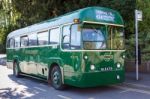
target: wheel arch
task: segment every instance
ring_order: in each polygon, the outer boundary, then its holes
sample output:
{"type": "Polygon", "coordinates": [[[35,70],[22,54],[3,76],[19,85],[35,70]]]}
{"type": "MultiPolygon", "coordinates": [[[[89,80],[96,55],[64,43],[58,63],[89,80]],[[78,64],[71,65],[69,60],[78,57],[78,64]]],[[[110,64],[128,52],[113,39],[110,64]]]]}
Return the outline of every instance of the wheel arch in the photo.
{"type": "Polygon", "coordinates": [[[16,63],[20,72],[21,72],[20,66],[20,62],[18,57],[14,57],[13,62],[12,60],[13,64],[13,69],[14,67],[14,63],[16,63]]]}
{"type": "Polygon", "coordinates": [[[50,77],[51,71],[53,67],[58,66],[61,72],[62,80],[63,85],[64,83],[64,72],[63,65],[60,61],[58,62],[54,61],[49,64],[49,69],[48,76],[47,80],[51,78],[50,77]]]}
{"type": "Polygon", "coordinates": [[[14,57],[13,58],[13,64],[15,62],[19,62],[19,58],[20,57],[16,56],[14,57]]]}

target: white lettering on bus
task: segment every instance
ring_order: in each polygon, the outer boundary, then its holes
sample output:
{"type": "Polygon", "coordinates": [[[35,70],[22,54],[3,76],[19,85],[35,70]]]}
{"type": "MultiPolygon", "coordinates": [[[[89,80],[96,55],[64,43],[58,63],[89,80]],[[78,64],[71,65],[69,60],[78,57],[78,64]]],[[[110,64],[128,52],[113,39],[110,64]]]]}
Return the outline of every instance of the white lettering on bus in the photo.
{"type": "Polygon", "coordinates": [[[105,12],[100,10],[96,10],[96,18],[100,20],[110,21],[114,21],[115,17],[113,13],[111,12],[105,12]]]}

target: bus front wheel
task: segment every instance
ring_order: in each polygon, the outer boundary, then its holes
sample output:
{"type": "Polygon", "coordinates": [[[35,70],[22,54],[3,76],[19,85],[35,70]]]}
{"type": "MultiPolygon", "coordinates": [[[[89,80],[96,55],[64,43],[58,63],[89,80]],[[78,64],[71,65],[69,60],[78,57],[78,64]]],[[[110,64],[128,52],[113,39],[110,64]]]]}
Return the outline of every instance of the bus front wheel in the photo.
{"type": "Polygon", "coordinates": [[[19,69],[16,61],[15,63],[14,61],[13,66],[13,75],[16,77],[20,77],[19,69]]]}
{"type": "Polygon", "coordinates": [[[57,90],[61,90],[64,89],[64,86],[62,82],[62,76],[60,68],[58,66],[54,66],[51,71],[51,83],[53,87],[57,90]]]}

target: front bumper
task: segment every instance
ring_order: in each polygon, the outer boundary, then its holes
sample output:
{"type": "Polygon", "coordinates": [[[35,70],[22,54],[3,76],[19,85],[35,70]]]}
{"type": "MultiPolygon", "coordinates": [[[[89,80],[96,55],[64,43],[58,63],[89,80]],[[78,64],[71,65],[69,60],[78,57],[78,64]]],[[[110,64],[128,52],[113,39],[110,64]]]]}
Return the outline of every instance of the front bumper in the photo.
{"type": "Polygon", "coordinates": [[[125,74],[123,70],[119,70],[121,71],[111,71],[107,72],[109,71],[105,72],[97,72],[81,73],[77,75],[76,73],[76,76],[72,77],[73,79],[68,82],[69,85],[72,85],[78,87],[93,87],[98,86],[109,85],[113,84],[122,83],[125,79],[125,74]]]}

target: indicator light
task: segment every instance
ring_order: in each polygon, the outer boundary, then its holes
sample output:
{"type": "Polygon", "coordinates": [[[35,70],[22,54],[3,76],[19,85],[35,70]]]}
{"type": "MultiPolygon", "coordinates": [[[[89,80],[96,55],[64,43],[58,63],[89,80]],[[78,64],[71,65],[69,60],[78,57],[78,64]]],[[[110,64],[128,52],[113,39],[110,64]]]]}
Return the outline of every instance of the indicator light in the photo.
{"type": "Polygon", "coordinates": [[[78,19],[74,19],[73,22],[75,23],[79,23],[81,21],[78,19]]]}

